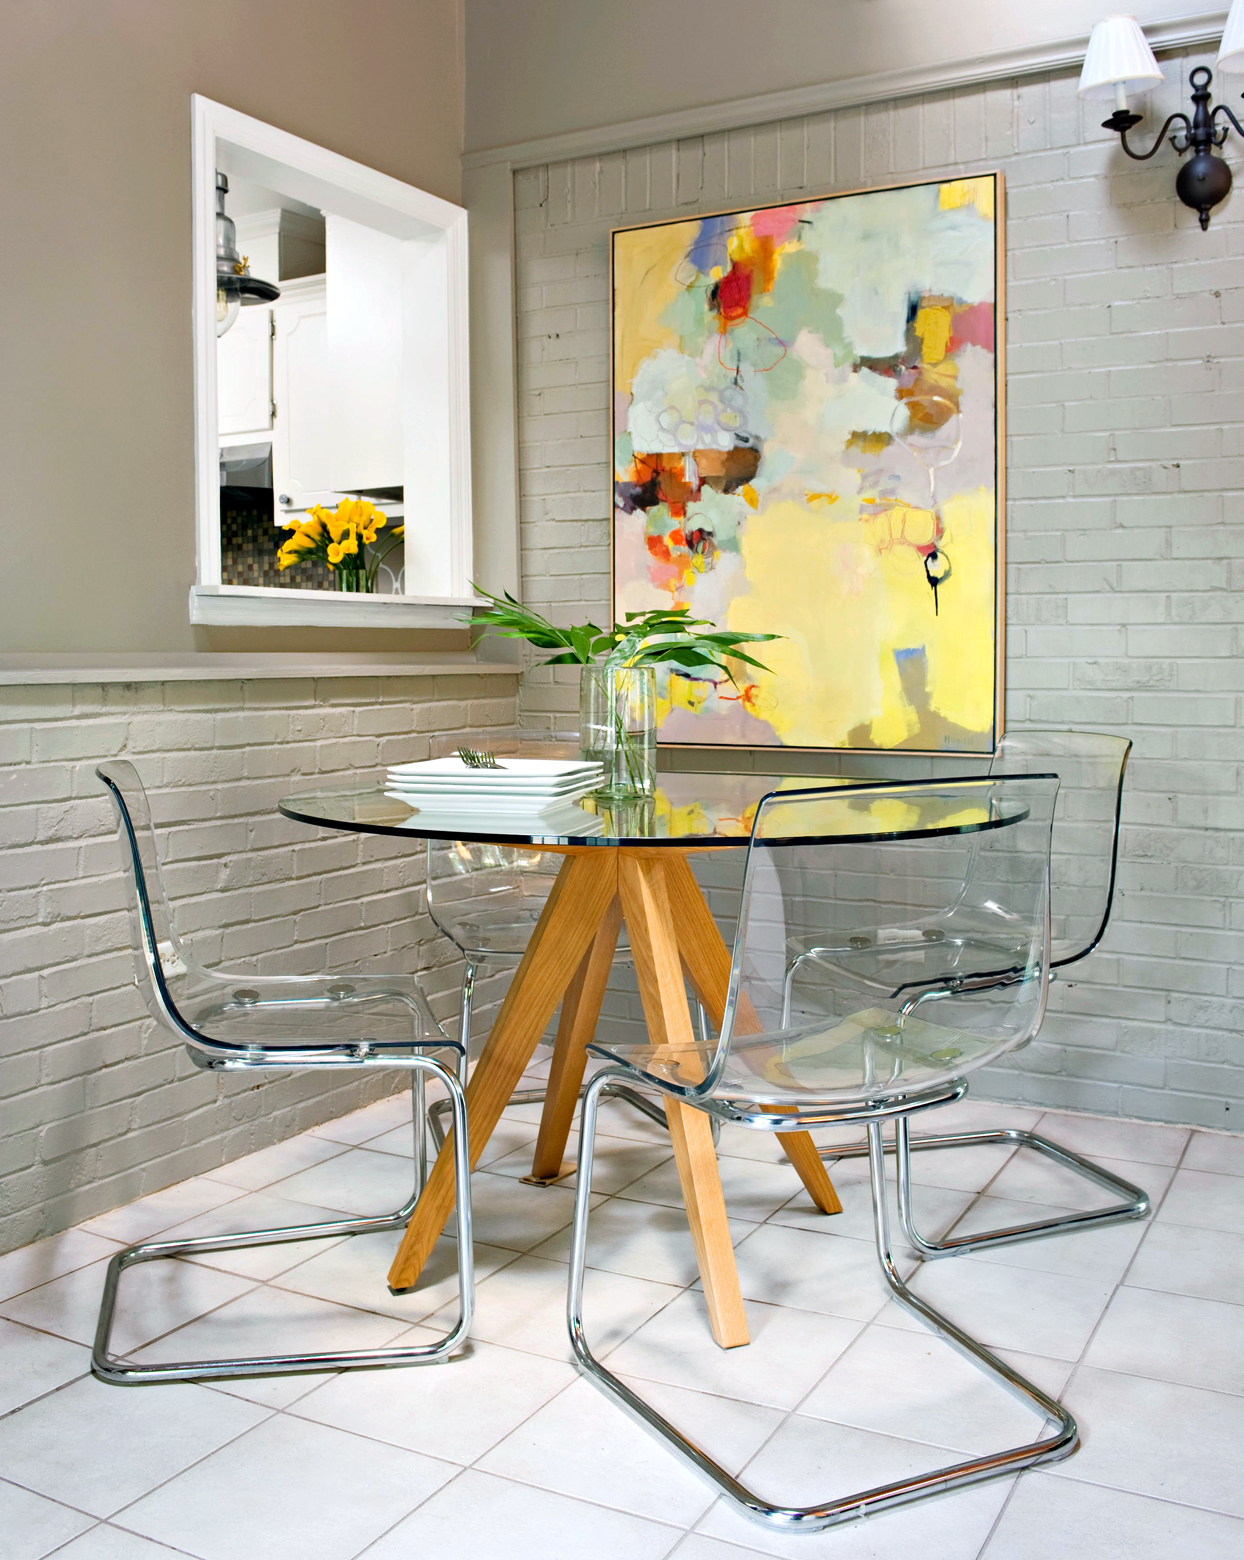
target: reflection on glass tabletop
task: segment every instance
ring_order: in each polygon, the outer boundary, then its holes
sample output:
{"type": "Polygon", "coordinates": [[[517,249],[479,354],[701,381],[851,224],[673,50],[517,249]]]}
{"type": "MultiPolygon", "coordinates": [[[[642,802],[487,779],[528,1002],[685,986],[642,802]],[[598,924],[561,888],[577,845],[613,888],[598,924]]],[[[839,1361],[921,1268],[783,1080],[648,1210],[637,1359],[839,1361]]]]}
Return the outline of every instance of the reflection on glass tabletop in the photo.
{"type": "Polygon", "coordinates": [[[624,802],[588,795],[562,802],[542,812],[497,814],[453,799],[419,807],[386,793],[382,785],[364,783],[291,795],[279,801],[280,812],[297,821],[356,832],[539,846],[654,846],[737,847],[748,842],[760,800],[776,792],[816,797],[812,804],[776,802],[766,813],[762,831],[767,839],[863,841],[977,832],[1016,823],[1028,815],[1025,803],[996,780],[983,778],[965,791],[962,785],[939,794],[933,781],[922,782],[919,797],[907,796],[892,784],[746,773],[660,772],[654,797],[624,802]],[[834,794],[849,786],[849,795],[834,794]]]}

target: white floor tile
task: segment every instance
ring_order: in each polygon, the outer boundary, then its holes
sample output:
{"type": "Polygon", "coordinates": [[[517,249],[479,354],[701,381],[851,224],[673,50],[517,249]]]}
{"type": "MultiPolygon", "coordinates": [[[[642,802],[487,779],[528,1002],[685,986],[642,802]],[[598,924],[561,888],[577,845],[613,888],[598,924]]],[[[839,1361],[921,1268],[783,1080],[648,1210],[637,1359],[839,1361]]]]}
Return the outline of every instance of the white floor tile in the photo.
{"type": "Polygon", "coordinates": [[[759,1226],[735,1248],[743,1294],[746,1299],[864,1321],[873,1318],[889,1296],[873,1244],[771,1223],[759,1226]]]}
{"type": "Polygon", "coordinates": [[[0,1532],[3,1536],[5,1560],[40,1560],[94,1524],[93,1518],[0,1479],[0,1532]]]}
{"type": "Polygon", "coordinates": [[[477,1171],[472,1178],[472,1211],[474,1236],[483,1243],[518,1251],[528,1251],[571,1223],[575,1194],[560,1183],[545,1187],[523,1185],[512,1177],[477,1171]]]}
{"type": "Polygon", "coordinates": [[[1244,1134],[1233,1134],[1196,1132],[1192,1134],[1192,1140],[1183,1161],[1183,1168],[1240,1176],[1244,1176],[1244,1134]]]}
{"type": "MultiPolygon", "coordinates": [[[[532,1124],[511,1120],[508,1115],[504,1115],[485,1145],[477,1162],[483,1168],[497,1159],[521,1149],[525,1145],[535,1145],[536,1129],[532,1124]]],[[[411,1163],[413,1154],[412,1130],[410,1123],[406,1123],[367,1141],[368,1150],[390,1153],[411,1163]]],[[[430,1157],[435,1153],[435,1142],[429,1137],[428,1152],[430,1157]]]]}
{"type": "MultiPolygon", "coordinates": [[[[1010,1349],[1060,1360],[1078,1360],[1109,1300],[1112,1287],[1073,1277],[959,1259],[949,1259],[924,1264],[911,1282],[912,1290],[989,1347],[1010,1349]]],[[[924,1332],[924,1324],[892,1300],[878,1318],[883,1325],[924,1332]]]]}
{"type": "MultiPolygon", "coordinates": [[[[827,1232],[861,1241],[873,1241],[874,1221],[870,1189],[865,1177],[844,1179],[837,1164],[828,1167],[843,1206],[842,1213],[828,1217],[815,1207],[806,1193],[802,1191],[770,1218],[773,1224],[810,1229],[816,1232],[827,1232]]],[[[919,1185],[914,1195],[917,1228],[925,1235],[940,1236],[973,1202],[973,1193],[919,1185]]],[[[904,1241],[898,1222],[896,1204],[890,1195],[890,1224],[895,1250],[903,1249],[904,1241]]]]}
{"type": "Polygon", "coordinates": [[[762,1160],[773,1163],[784,1163],[787,1158],[775,1133],[750,1129],[724,1122],[720,1127],[719,1152],[728,1157],[762,1160]]]}
{"type": "Polygon", "coordinates": [[[357,1145],[401,1126],[409,1127],[412,1117],[412,1098],[409,1090],[403,1089],[396,1093],[350,1114],[308,1129],[312,1135],[348,1145],[357,1145]]]}
{"type": "Polygon", "coordinates": [[[275,1182],[268,1190],[279,1197],[328,1209],[338,1209],[354,1215],[380,1215],[393,1211],[407,1201],[413,1188],[413,1160],[404,1161],[394,1155],[375,1152],[366,1148],[351,1148],[333,1158],[275,1182]]]}
{"type": "MultiPolygon", "coordinates": [[[[302,1398],[291,1411],[296,1415],[460,1464],[472,1463],[574,1381],[576,1373],[570,1364],[477,1341],[445,1366],[340,1374],[302,1398]]],[[[418,1329],[397,1341],[416,1342],[432,1337],[425,1329],[418,1329]]]]}
{"type": "Polygon", "coordinates": [[[0,1421],[0,1464],[12,1481],[99,1517],[109,1516],[266,1418],[266,1410],[193,1384],[176,1384],[141,1390],[123,1390],[86,1377],[0,1421]]]}
{"type": "Polygon", "coordinates": [[[152,1344],[135,1351],[134,1358],[142,1363],[250,1357],[279,1353],[320,1352],[347,1349],[368,1349],[388,1345],[404,1327],[397,1319],[339,1305],[288,1291],[259,1286],[219,1309],[164,1336],[152,1344]]]}
{"type": "Polygon", "coordinates": [[[1178,1554],[1201,1560],[1237,1560],[1244,1551],[1244,1522],[1234,1518],[1073,1481],[1075,1458],[1066,1465],[1068,1478],[1055,1479],[1036,1471],[1021,1480],[983,1553],[982,1560],[1046,1560],[1057,1554],[1094,1560],[1169,1560],[1178,1554]]]}
{"type": "Polygon", "coordinates": [[[0,1301],[6,1300],[26,1290],[36,1288],[64,1274],[108,1257],[119,1248],[120,1243],[107,1240],[76,1228],[0,1256],[0,1301]]]}
{"type": "Polygon", "coordinates": [[[241,1196],[241,1190],[201,1175],[95,1217],[78,1227],[82,1230],[125,1245],[146,1240],[164,1231],[241,1196]]]}
{"type": "MultiPolygon", "coordinates": [[[[993,1185],[1017,1153],[1015,1148],[1008,1144],[949,1149],[913,1150],[911,1158],[913,1183],[919,1186],[944,1188],[950,1190],[977,1192],[993,1185]]],[[[887,1155],[887,1177],[892,1182],[895,1177],[895,1165],[892,1156],[887,1155]]],[[[952,1130],[945,1128],[931,1113],[929,1123],[931,1131],[952,1130]]],[[[868,1161],[860,1160],[847,1162],[858,1166],[863,1170],[868,1161]]]]}
{"type": "MultiPolygon", "coordinates": [[[[1021,1148],[989,1187],[991,1196],[1086,1211],[1112,1206],[1121,1199],[1034,1150],[1021,1148]]],[[[1170,1165],[1137,1162],[1093,1155],[1094,1162],[1148,1194],[1155,1208],[1175,1172],[1170,1165]]]]}
{"type": "MultiPolygon", "coordinates": [[[[1023,1241],[1012,1245],[1001,1245],[947,1260],[984,1262],[1086,1278],[1102,1284],[1114,1285],[1121,1280],[1149,1225],[1139,1220],[1117,1225],[1083,1229],[1064,1235],[1023,1241]]],[[[984,1195],[976,1200],[951,1232],[954,1237],[1031,1223],[1040,1219],[1061,1217],[1079,1210],[984,1195]]]]}
{"type": "MultiPolygon", "coordinates": [[[[632,1421],[623,1409],[586,1380],[578,1381],[539,1410],[484,1457],[479,1466],[490,1472],[656,1520],[687,1526],[703,1514],[713,1499],[711,1488],[649,1431],[632,1421]]],[[[632,1379],[628,1385],[725,1467],[736,1473],[775,1429],[782,1415],[755,1405],[632,1379]]]]}
{"type": "Polygon", "coordinates": [[[99,1525],[57,1552],[57,1560],[184,1560],[184,1552],[171,1549],[113,1525],[99,1525]]]}
{"type": "Polygon", "coordinates": [[[1128,1286],[1235,1303],[1244,1300],[1244,1235],[1156,1222],[1150,1225],[1127,1275],[1128,1286]]]}
{"type": "Polygon", "coordinates": [[[1084,1359],[1089,1365],[1186,1385],[1244,1394],[1244,1306],[1123,1286],[1118,1289],[1104,1315],[1084,1359]]]}
{"type": "MultiPolygon", "coordinates": [[[[322,1222],[336,1222],[344,1218],[341,1210],[319,1207],[286,1199],[265,1190],[240,1196],[236,1200],[163,1232],[161,1239],[194,1238],[322,1222]]],[[[307,1261],[347,1237],[339,1236],[313,1241],[290,1241],[265,1246],[204,1253],[181,1260],[259,1280],[271,1278],[307,1261]]]]}
{"type": "Polygon", "coordinates": [[[412,1560],[413,1556],[476,1560],[601,1560],[658,1560],[667,1555],[679,1537],[678,1529],[543,1490],[535,1489],[469,1469],[366,1551],[365,1560],[412,1560]]]}
{"type": "MultiPolygon", "coordinates": [[[[601,1103],[598,1115],[598,1132],[604,1135],[627,1138],[659,1145],[669,1143],[669,1133],[663,1123],[652,1120],[622,1099],[606,1097],[601,1103]]],[[[539,1107],[535,1107],[534,1121],[539,1121],[539,1107]]]]}
{"type": "MultiPolygon", "coordinates": [[[[785,1534],[759,1526],[720,1499],[698,1526],[703,1533],[771,1555],[801,1560],[933,1560],[974,1560],[1006,1497],[1008,1483],[998,1482],[816,1533],[785,1534]]],[[[786,1421],[745,1472],[744,1484],[767,1500],[794,1505],[819,1503],[942,1466],[950,1460],[935,1448],[794,1415],[786,1421]]]]}
{"type": "Polygon", "coordinates": [[[688,1534],[673,1552],[669,1560],[746,1560],[759,1555],[760,1551],[751,1548],[747,1549],[701,1534],[688,1534]]]}
{"type": "Polygon", "coordinates": [[[0,1414],[6,1414],[64,1385],[89,1370],[90,1355],[88,1350],[63,1338],[10,1321],[0,1320],[0,1353],[4,1368],[0,1372],[0,1414]]]}
{"type": "MultiPolygon", "coordinates": [[[[773,1214],[800,1191],[801,1185],[796,1170],[786,1162],[776,1163],[719,1155],[718,1163],[727,1210],[731,1216],[750,1221],[761,1221],[773,1214]]],[[[672,1159],[631,1183],[619,1195],[627,1199],[683,1207],[683,1199],[676,1165],[672,1159]]]]}
{"type": "Polygon", "coordinates": [[[1043,1113],[1041,1109],[988,1100],[969,1095],[960,1101],[923,1112],[913,1118],[913,1131],[925,1133],[962,1133],[1007,1128],[1030,1129],[1036,1126],[1043,1113]]]}
{"type": "MultiPolygon", "coordinates": [[[[928,1331],[912,1335],[889,1328],[872,1327],[864,1331],[799,1406],[800,1414],[973,1455],[1001,1450],[1036,1439],[1041,1434],[1045,1416],[1024,1406],[1004,1387],[928,1331]]],[[[1065,1386],[1071,1367],[1068,1363],[1008,1352],[1006,1362],[1055,1398],[1065,1386]]]]}
{"type": "MultiPolygon", "coordinates": [[[[713,1341],[702,1294],[688,1291],[676,1299],[611,1354],[607,1363],[614,1372],[777,1408],[792,1409],[856,1335],[861,1324],[843,1318],[753,1303],[745,1305],[751,1340],[748,1346],[724,1350],[713,1341]]],[[[599,1355],[589,1296],[584,1315],[588,1339],[599,1355]]]]}
{"type": "Polygon", "coordinates": [[[1189,1169],[1181,1169],[1174,1178],[1156,1214],[1157,1220],[1164,1223],[1174,1223],[1244,1234],[1244,1176],[1210,1173],[1189,1169]]]}
{"type": "MultiPolygon", "coordinates": [[[[635,1182],[672,1157],[668,1138],[664,1144],[610,1137],[597,1132],[592,1180],[594,1192],[615,1193],[635,1182]]],[[[525,1145],[506,1155],[489,1161],[490,1173],[520,1178],[531,1174],[533,1146],[525,1145]]],[[[577,1162],[579,1149],[578,1133],[573,1133],[568,1140],[563,1162],[577,1162]]],[[[557,1184],[571,1190],[577,1183],[577,1175],[571,1174],[557,1184]]]]}
{"type": "Polygon", "coordinates": [[[379,1442],[280,1414],[163,1486],[124,1512],[127,1527],[205,1560],[254,1560],[256,1532],[262,1532],[264,1560],[350,1560],[457,1472],[453,1465],[379,1442]]]}
{"type": "MultiPolygon", "coordinates": [[[[608,1197],[593,1208],[589,1224],[588,1266],[684,1287],[698,1280],[699,1268],[684,1208],[608,1197]]],[[[533,1249],[532,1255],[568,1263],[572,1233],[569,1226],[533,1249]]],[[[737,1243],[760,1226],[733,1218],[729,1222],[732,1239],[737,1243]]]]}
{"type": "Polygon", "coordinates": [[[1076,1371],[1066,1391],[1066,1403],[1082,1429],[1083,1444],[1078,1454],[1050,1470],[1051,1476],[1106,1486],[1244,1517],[1244,1486],[1239,1477],[1239,1447],[1244,1444],[1244,1399],[1231,1395],[1083,1367],[1076,1371]]]}
{"type": "MultiPolygon", "coordinates": [[[[174,1259],[139,1264],[124,1270],[119,1279],[112,1337],[112,1353],[123,1354],[233,1299],[254,1286],[252,1280],[174,1259]]],[[[81,1344],[93,1343],[99,1313],[107,1264],[102,1262],[71,1273],[5,1303],[2,1309],[6,1316],[81,1344]]]]}
{"type": "MultiPolygon", "coordinates": [[[[273,1286],[415,1323],[458,1297],[457,1242],[444,1235],[436,1243],[414,1291],[394,1296],[388,1289],[387,1274],[404,1233],[400,1230],[350,1237],[278,1277],[273,1286]]],[[[474,1248],[476,1283],[516,1257],[513,1251],[475,1241],[474,1248]]]]}
{"type": "Polygon", "coordinates": [[[291,1138],[228,1163],[207,1173],[210,1178],[250,1191],[257,1191],[291,1175],[332,1158],[346,1151],[344,1145],[308,1132],[291,1138]]]}
{"type": "MultiPolygon", "coordinates": [[[[526,1255],[478,1284],[472,1337],[561,1360],[572,1358],[565,1321],[567,1266],[526,1255]]],[[[604,1355],[680,1293],[672,1286],[589,1269],[585,1285],[585,1317],[595,1351],[604,1355]]],[[[447,1308],[431,1316],[426,1325],[445,1328],[450,1318],[447,1308]]]]}
{"type": "Polygon", "coordinates": [[[1154,1123],[1050,1112],[1042,1116],[1036,1128],[1038,1134],[1095,1161],[1105,1156],[1119,1160],[1169,1166],[1177,1165],[1192,1133],[1187,1128],[1154,1123]]]}

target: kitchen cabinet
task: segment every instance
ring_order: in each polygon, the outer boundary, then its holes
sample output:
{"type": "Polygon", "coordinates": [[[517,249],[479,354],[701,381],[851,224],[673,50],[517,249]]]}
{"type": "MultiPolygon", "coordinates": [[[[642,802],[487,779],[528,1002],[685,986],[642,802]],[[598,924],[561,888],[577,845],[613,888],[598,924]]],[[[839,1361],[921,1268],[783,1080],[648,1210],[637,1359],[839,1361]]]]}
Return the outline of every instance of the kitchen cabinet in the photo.
{"type": "Polygon", "coordinates": [[[335,507],[342,494],[332,488],[334,440],[328,348],[326,288],[323,276],[284,283],[281,299],[274,305],[273,382],[276,411],[272,431],[273,480],[278,520],[320,503],[335,507]]]}
{"type": "Polygon", "coordinates": [[[218,432],[223,437],[267,433],[272,427],[272,348],[273,326],[272,309],[261,305],[241,309],[231,329],[217,341],[218,432]]]}

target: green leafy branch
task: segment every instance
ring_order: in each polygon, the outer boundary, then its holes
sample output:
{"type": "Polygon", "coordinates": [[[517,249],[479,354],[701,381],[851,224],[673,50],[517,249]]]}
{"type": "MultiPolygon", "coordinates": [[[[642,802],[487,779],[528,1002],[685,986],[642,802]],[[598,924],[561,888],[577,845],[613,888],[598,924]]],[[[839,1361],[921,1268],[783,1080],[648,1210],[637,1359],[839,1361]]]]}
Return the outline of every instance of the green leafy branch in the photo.
{"type": "Polygon", "coordinates": [[[691,617],[687,607],[626,613],[622,622],[607,630],[591,622],[562,629],[506,592],[500,597],[475,585],[475,590],[492,604],[489,608],[464,620],[483,625],[499,637],[523,639],[546,654],[544,665],[591,664],[614,660],[625,666],[671,665],[686,675],[720,672],[737,684],[731,660],[764,672],[771,669],[740,647],[747,644],[777,640],[780,635],[717,630],[710,620],[691,617]]]}

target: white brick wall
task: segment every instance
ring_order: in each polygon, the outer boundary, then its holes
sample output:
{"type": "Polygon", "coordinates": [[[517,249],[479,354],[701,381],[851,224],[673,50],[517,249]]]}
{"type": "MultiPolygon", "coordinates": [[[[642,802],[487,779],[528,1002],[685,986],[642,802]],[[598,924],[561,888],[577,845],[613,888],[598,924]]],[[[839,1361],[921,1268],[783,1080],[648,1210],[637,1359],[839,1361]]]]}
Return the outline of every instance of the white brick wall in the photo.
{"type": "MultiPolygon", "coordinates": [[[[950,176],[1000,166],[1008,183],[1009,508],[1008,525],[1008,723],[1124,731],[1137,743],[1127,794],[1119,897],[1105,948],[1053,993],[1051,1014],[1039,1039],[987,1082],[998,1096],[1115,1113],[1244,1129],[1244,812],[1240,800],[1244,669],[1244,191],[1216,213],[1207,234],[1173,195],[1177,159],[1168,148],[1144,166],[1128,161],[1075,96],[1075,75],[1061,74],[772,124],[523,171],[516,176],[523,588],[527,600],[562,617],[608,613],[609,504],[607,232],[614,225],[893,182],[908,174],[950,176]]],[[[571,678],[536,672],[524,681],[525,720],[560,725],[573,718],[571,678]]],[[[1149,100],[1148,128],[1179,104],[1193,56],[1167,61],[1168,86],[1149,100]]]]}
{"type": "Polygon", "coordinates": [[[431,731],[513,725],[516,686],[510,675],[0,687],[0,1252],[295,1133],[402,1085],[396,1074],[358,1083],[278,1074],[263,1082],[205,1075],[146,1015],[134,984],[112,808],[93,771],[98,760],[122,754],[132,759],[151,795],[175,915],[201,961],[292,972],[357,969],[420,971],[439,1017],[454,1015],[459,967],[418,906],[423,861],[416,843],[312,829],[279,816],[276,801],[286,792],[347,781],[391,762],[426,757],[431,731]]]}

